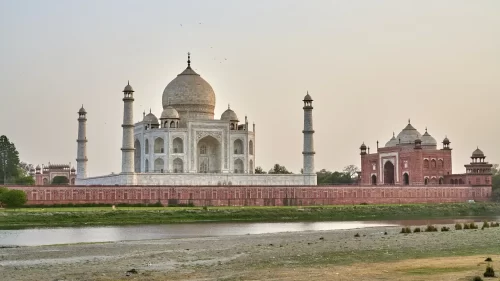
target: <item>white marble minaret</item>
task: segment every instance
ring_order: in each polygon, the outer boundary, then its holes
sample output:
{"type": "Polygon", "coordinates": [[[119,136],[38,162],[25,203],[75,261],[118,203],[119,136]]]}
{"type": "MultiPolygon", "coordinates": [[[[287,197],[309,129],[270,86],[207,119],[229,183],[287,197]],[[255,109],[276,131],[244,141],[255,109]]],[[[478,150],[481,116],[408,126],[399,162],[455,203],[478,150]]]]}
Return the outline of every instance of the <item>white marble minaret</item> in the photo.
{"type": "Polygon", "coordinates": [[[87,142],[86,133],[86,120],[87,122],[86,116],[87,112],[84,110],[83,105],[78,112],[79,117],[78,120],[79,124],[78,128],[77,151],[77,179],[83,179],[87,178],[87,151],[86,146],[87,142]]]}
{"type": "Polygon", "coordinates": [[[122,174],[130,174],[134,173],[134,134],[133,111],[133,102],[134,100],[133,95],[134,91],[129,82],[123,91],[124,95],[123,101],[124,103],[124,111],[122,129],[123,127],[122,152],[122,174]]]}
{"type": "MultiPolygon", "coordinates": [[[[303,158],[303,174],[308,175],[315,173],[314,162],[314,141],[313,136],[314,132],[313,127],[313,122],[312,111],[313,109],[311,96],[307,93],[303,100],[304,104],[303,111],[304,109],[304,128],[303,133],[304,137],[303,158]]],[[[308,184],[313,184],[312,182],[308,184]]]]}

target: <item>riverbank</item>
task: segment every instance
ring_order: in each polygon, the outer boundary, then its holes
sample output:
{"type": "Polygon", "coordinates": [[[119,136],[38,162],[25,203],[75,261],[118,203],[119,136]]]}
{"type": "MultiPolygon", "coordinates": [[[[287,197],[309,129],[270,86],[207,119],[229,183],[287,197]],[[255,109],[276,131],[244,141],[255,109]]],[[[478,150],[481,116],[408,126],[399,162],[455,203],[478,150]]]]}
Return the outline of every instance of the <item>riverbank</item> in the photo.
{"type": "Polygon", "coordinates": [[[0,229],[28,228],[37,227],[92,226],[181,223],[198,222],[230,222],[234,221],[265,222],[310,221],[339,221],[372,220],[416,219],[429,218],[449,218],[499,216],[500,212],[500,204],[490,203],[464,203],[462,204],[419,204],[397,205],[346,205],[295,207],[210,207],[206,208],[194,207],[119,207],[115,209],[108,207],[38,208],[29,208],[0,211],[0,229]]]}
{"type": "Polygon", "coordinates": [[[321,231],[197,238],[169,239],[107,243],[27,247],[11,249],[0,249],[2,276],[14,281],[31,280],[94,280],[99,281],[122,280],[399,280],[462,280],[483,273],[487,263],[483,261],[490,256],[495,270],[500,269],[500,246],[498,242],[500,228],[489,228],[482,230],[454,230],[443,232],[400,234],[400,227],[377,227],[364,229],[321,231]],[[138,273],[127,277],[125,272],[133,269],[138,273]]]}

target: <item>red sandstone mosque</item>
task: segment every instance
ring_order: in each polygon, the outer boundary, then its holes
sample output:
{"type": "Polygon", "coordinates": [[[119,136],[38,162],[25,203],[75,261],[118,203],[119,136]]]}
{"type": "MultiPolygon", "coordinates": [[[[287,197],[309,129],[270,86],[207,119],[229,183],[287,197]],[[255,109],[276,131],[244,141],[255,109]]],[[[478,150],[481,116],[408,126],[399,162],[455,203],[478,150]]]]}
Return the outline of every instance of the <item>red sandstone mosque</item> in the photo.
{"type": "Polygon", "coordinates": [[[452,159],[450,141],[446,136],[442,142],[442,147],[438,148],[437,141],[427,131],[422,135],[412,126],[409,120],[407,125],[397,136],[393,135],[383,148],[378,146],[377,140],[377,153],[370,153],[368,147],[363,143],[360,148],[361,162],[360,184],[365,185],[440,185],[445,184],[475,186],[486,186],[491,185],[491,169],[492,165],[486,162],[484,153],[478,148],[472,153],[470,164],[465,165],[466,173],[462,174],[452,174],[452,159]]]}

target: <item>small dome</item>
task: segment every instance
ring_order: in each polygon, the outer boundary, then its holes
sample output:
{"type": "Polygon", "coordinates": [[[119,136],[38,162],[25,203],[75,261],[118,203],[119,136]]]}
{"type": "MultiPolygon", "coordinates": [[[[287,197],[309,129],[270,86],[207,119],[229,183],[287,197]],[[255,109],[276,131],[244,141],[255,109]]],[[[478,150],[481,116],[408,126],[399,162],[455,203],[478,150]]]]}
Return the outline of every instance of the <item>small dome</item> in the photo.
{"type": "Polygon", "coordinates": [[[223,120],[230,121],[234,121],[238,122],[239,121],[237,116],[235,112],[233,110],[232,111],[228,105],[228,109],[222,114],[220,119],[223,120]]]}
{"type": "Polygon", "coordinates": [[[393,131],[393,135],[392,137],[385,145],[385,147],[392,147],[397,145],[398,143],[397,138],[396,140],[395,136],[393,131]]]}
{"type": "Polygon", "coordinates": [[[437,145],[437,141],[427,132],[427,127],[426,130],[424,134],[423,134],[421,139],[422,143],[422,145],[430,145],[428,146],[435,145],[433,146],[437,145]]]}
{"type": "Polygon", "coordinates": [[[474,158],[481,158],[485,157],[484,153],[478,148],[473,152],[471,157],[474,158]]]}
{"type": "Polygon", "coordinates": [[[144,123],[153,124],[159,124],[159,122],[156,116],[150,112],[150,113],[145,116],[143,120],[144,123]]]}
{"type": "Polygon", "coordinates": [[[305,95],[303,102],[304,101],[313,101],[313,100],[307,91],[306,97],[305,95]]]}
{"type": "Polygon", "coordinates": [[[175,108],[171,106],[167,106],[163,111],[161,115],[160,119],[179,119],[179,114],[175,108]]]}
{"type": "Polygon", "coordinates": [[[367,147],[364,143],[364,141],[360,147],[360,150],[366,150],[367,148],[367,147]]]}
{"type": "Polygon", "coordinates": [[[422,140],[419,138],[418,137],[415,141],[415,144],[422,144],[422,140]]]}
{"type": "Polygon", "coordinates": [[[443,141],[443,144],[450,144],[450,142],[448,138],[446,136],[443,141]]]}
{"type": "Polygon", "coordinates": [[[134,92],[134,91],[131,85],[128,83],[125,87],[123,91],[124,92],[134,92]]]}
{"type": "Polygon", "coordinates": [[[36,167],[36,170],[40,170],[41,168],[38,164],[36,167]]]}
{"type": "Polygon", "coordinates": [[[71,169],[72,172],[75,172],[76,170],[73,166],[71,169]]]}
{"type": "Polygon", "coordinates": [[[80,114],[86,114],[87,113],[83,106],[82,104],[82,106],[78,112],[80,114]]]}

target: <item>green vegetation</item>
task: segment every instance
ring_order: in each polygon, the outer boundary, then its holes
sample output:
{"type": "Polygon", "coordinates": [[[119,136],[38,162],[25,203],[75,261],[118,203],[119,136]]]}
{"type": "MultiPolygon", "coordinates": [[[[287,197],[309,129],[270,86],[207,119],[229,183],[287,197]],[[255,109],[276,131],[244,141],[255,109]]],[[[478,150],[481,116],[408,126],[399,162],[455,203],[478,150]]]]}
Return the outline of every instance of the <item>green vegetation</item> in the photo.
{"type": "Polygon", "coordinates": [[[351,184],[355,183],[358,176],[359,169],[354,165],[351,165],[344,167],[342,172],[335,171],[335,172],[328,171],[325,169],[321,169],[317,174],[317,181],[318,185],[339,184],[351,184]]]}
{"type": "Polygon", "coordinates": [[[27,201],[26,193],[24,191],[12,189],[13,190],[8,190],[0,193],[0,201],[1,205],[5,206],[8,208],[19,208],[23,206],[27,201]]]}
{"type": "Polygon", "coordinates": [[[55,176],[52,181],[52,184],[57,185],[67,185],[69,183],[69,179],[67,177],[63,176],[55,176]]]}
{"type": "Polygon", "coordinates": [[[145,224],[159,224],[193,222],[272,221],[341,221],[364,220],[412,219],[433,218],[450,218],[492,216],[500,214],[500,204],[489,203],[467,204],[424,204],[402,205],[347,205],[296,207],[139,207],[117,206],[115,210],[110,207],[91,207],[25,208],[13,210],[8,209],[0,211],[0,228],[44,227],[90,225],[122,225],[145,224]]]}
{"type": "Polygon", "coordinates": [[[490,265],[488,265],[483,275],[485,277],[495,277],[495,273],[493,267],[490,265]]]}
{"type": "Polygon", "coordinates": [[[3,134],[0,138],[0,184],[5,185],[6,183],[10,183],[26,185],[33,185],[34,181],[33,177],[29,175],[30,170],[32,170],[33,166],[24,162],[20,162],[19,158],[19,154],[14,144],[3,134]]]}

